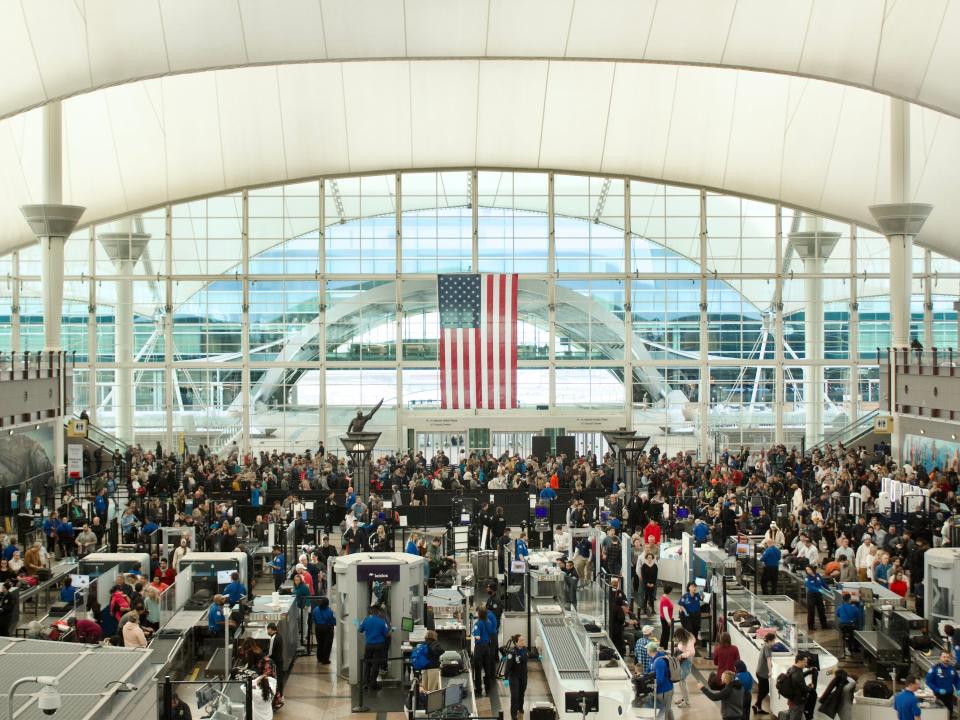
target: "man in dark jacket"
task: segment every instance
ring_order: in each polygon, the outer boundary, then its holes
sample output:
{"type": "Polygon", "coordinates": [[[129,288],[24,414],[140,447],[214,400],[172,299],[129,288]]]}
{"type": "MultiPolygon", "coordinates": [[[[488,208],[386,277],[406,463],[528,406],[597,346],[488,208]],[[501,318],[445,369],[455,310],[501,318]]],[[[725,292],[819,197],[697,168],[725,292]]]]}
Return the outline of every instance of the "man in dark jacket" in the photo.
{"type": "Polygon", "coordinates": [[[742,685],[733,672],[727,670],[721,675],[722,688],[716,691],[700,683],[698,687],[704,695],[710,699],[721,703],[721,717],[725,720],[739,720],[743,719],[744,697],[744,691],[742,685]]]}

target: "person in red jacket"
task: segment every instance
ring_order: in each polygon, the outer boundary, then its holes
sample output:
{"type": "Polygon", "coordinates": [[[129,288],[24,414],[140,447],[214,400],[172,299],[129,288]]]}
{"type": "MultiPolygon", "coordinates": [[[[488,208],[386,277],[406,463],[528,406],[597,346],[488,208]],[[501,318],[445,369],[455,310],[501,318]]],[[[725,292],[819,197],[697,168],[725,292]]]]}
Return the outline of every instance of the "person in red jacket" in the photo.
{"type": "Polygon", "coordinates": [[[644,543],[648,545],[659,545],[661,541],[661,529],[655,520],[651,519],[644,529],[643,534],[644,543]]]}
{"type": "Polygon", "coordinates": [[[713,660],[717,668],[717,675],[719,676],[726,671],[735,672],[735,667],[736,663],[740,658],[739,650],[732,642],[729,633],[724,632],[720,635],[718,643],[713,653],[713,660]]]}

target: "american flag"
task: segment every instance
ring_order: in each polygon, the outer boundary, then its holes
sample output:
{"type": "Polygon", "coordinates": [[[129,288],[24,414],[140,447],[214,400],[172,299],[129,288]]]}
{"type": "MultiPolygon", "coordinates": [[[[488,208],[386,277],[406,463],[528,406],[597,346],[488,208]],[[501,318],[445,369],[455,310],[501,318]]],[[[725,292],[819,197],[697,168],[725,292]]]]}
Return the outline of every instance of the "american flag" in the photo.
{"type": "Polygon", "coordinates": [[[517,407],[517,274],[447,274],[438,276],[440,327],[440,363],[441,407],[451,409],[505,409],[517,407]]]}

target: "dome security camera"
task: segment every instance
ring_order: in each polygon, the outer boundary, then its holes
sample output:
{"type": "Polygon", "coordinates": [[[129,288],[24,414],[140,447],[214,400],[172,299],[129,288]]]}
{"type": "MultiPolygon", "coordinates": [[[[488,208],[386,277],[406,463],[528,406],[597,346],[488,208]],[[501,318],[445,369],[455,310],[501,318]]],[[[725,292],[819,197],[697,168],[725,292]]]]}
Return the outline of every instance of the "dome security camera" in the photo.
{"type": "Polygon", "coordinates": [[[46,715],[53,715],[61,708],[61,696],[57,688],[58,683],[56,678],[50,678],[45,682],[40,682],[43,686],[39,694],[37,703],[40,710],[46,715]]]}

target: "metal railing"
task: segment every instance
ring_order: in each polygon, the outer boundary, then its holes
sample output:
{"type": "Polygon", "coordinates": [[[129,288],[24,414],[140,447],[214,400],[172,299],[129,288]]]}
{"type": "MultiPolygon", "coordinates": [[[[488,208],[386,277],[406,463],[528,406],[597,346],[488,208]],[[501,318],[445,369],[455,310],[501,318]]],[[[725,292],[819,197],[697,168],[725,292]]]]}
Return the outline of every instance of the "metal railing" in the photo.
{"type": "Polygon", "coordinates": [[[828,445],[835,447],[840,444],[846,446],[873,430],[875,418],[879,415],[879,410],[874,410],[864,415],[825,438],[820,442],[806,450],[806,455],[810,455],[816,450],[823,452],[828,445]]]}
{"type": "Polygon", "coordinates": [[[0,353],[0,379],[9,379],[8,374],[16,371],[39,370],[57,370],[61,368],[72,368],[75,364],[75,353],[63,351],[37,351],[33,352],[25,351],[26,352],[0,353]]]}
{"type": "Polygon", "coordinates": [[[937,374],[937,370],[944,368],[955,368],[960,356],[953,348],[932,348],[928,349],[888,348],[882,349],[877,347],[877,363],[884,366],[894,361],[898,367],[898,372],[910,372],[915,370],[923,374],[937,374]]]}

